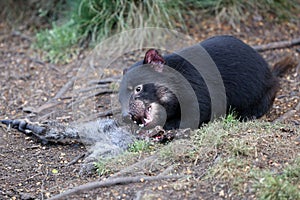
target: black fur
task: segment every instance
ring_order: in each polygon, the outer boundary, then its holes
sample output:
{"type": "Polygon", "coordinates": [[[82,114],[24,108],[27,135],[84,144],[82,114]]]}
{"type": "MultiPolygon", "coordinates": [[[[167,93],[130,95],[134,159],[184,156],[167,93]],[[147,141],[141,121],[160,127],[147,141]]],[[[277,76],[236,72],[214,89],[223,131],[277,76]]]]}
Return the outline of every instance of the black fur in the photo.
{"type": "Polygon", "coordinates": [[[277,78],[273,75],[266,61],[251,47],[236,38],[228,36],[224,36],[220,37],[214,37],[202,42],[201,44],[210,55],[216,64],[221,74],[225,86],[228,108],[231,107],[238,115],[241,119],[254,118],[258,118],[265,114],[270,108],[273,102],[278,86],[277,78]]]}
{"type": "MultiPolygon", "coordinates": [[[[215,36],[200,43],[202,47],[206,50],[215,63],[220,73],[223,80],[226,92],[227,104],[227,113],[233,110],[241,120],[258,118],[264,115],[270,108],[273,102],[278,86],[278,82],[274,72],[273,74],[265,60],[251,47],[235,37],[229,36],[215,36]]],[[[125,93],[130,98],[127,104],[121,96],[120,101],[122,105],[123,116],[129,118],[134,119],[137,112],[144,114],[142,110],[138,111],[134,110],[134,105],[137,101],[145,103],[142,107],[146,108],[152,103],[157,103],[161,105],[166,109],[167,115],[167,120],[164,127],[167,129],[178,128],[180,121],[180,106],[177,99],[171,91],[161,85],[155,84],[145,84],[142,91],[137,94],[129,90],[125,93]]],[[[200,125],[211,120],[211,101],[208,90],[203,78],[193,66],[181,57],[174,53],[158,58],[152,55],[155,51],[150,49],[152,57],[157,58],[153,62],[156,66],[161,63],[166,65],[178,71],[189,81],[197,96],[200,112],[200,125]]],[[[127,70],[129,71],[143,64],[148,64],[144,61],[150,59],[145,58],[127,70]]],[[[120,95],[124,96],[124,91],[120,91],[120,95]]],[[[122,83],[127,85],[127,82],[122,83]]]]}

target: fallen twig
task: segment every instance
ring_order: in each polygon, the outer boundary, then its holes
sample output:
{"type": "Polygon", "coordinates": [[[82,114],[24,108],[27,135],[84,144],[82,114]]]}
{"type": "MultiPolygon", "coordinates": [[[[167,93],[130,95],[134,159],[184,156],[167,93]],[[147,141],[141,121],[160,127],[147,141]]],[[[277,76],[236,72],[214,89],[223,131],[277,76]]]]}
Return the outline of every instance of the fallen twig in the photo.
{"type": "Polygon", "coordinates": [[[64,166],[67,167],[76,163],[82,158],[86,155],[86,153],[82,153],[84,154],[79,155],[76,157],[70,162],[66,165],[64,166]]]}
{"type": "Polygon", "coordinates": [[[75,76],[71,78],[59,91],[55,96],[53,99],[59,99],[69,88],[73,86],[74,83],[77,78],[76,76],[75,76]]]}
{"type": "Polygon", "coordinates": [[[39,116],[39,120],[42,121],[47,119],[48,117],[53,116],[56,111],[57,110],[52,110],[54,111],[48,112],[45,114],[41,116],[39,116]]]}
{"type": "Polygon", "coordinates": [[[297,78],[296,78],[298,81],[299,83],[300,79],[300,61],[299,64],[297,66],[296,70],[296,74],[297,78]]]}
{"type": "Polygon", "coordinates": [[[106,117],[111,116],[115,113],[120,113],[121,111],[121,109],[110,109],[110,110],[98,113],[97,115],[98,119],[100,117],[106,117]]]}
{"type": "Polygon", "coordinates": [[[127,173],[129,173],[133,171],[135,172],[139,169],[144,169],[145,167],[143,166],[146,166],[151,163],[153,163],[155,158],[157,158],[157,155],[155,154],[153,155],[145,158],[145,159],[138,161],[138,162],[126,167],[127,168],[124,168],[109,178],[113,178],[117,176],[121,176],[127,173]]]}
{"type": "Polygon", "coordinates": [[[296,113],[300,111],[300,102],[299,102],[296,107],[291,110],[288,111],[274,121],[275,122],[281,122],[289,118],[295,114],[296,113]]]}
{"type": "Polygon", "coordinates": [[[117,114],[121,112],[121,111],[120,107],[118,110],[118,108],[116,109],[111,109],[103,112],[92,114],[91,114],[83,119],[82,120],[80,119],[79,118],[78,122],[87,122],[95,120],[101,118],[113,116],[115,114],[117,114]]]}
{"type": "Polygon", "coordinates": [[[67,107],[68,108],[70,108],[77,104],[82,102],[87,99],[101,95],[106,94],[111,94],[116,92],[115,90],[107,89],[102,89],[104,90],[100,90],[92,94],[83,96],[83,97],[78,99],[78,100],[75,101],[70,103],[67,107]]]}
{"type": "Polygon", "coordinates": [[[113,110],[107,110],[109,111],[102,112],[97,114],[97,117],[105,117],[112,116],[114,112],[113,110]]]}
{"type": "Polygon", "coordinates": [[[167,176],[144,176],[128,177],[124,177],[111,179],[102,181],[98,181],[90,182],[86,184],[80,185],[64,192],[54,196],[49,199],[49,200],[62,199],[74,194],[102,187],[108,187],[121,184],[137,183],[141,182],[150,181],[156,181],[170,179],[179,179],[185,177],[185,175],[169,175],[167,176]]]}
{"type": "Polygon", "coordinates": [[[37,111],[35,112],[39,113],[46,109],[51,108],[60,104],[64,102],[56,101],[50,101],[52,100],[49,101],[35,110],[37,111]]]}
{"type": "Polygon", "coordinates": [[[26,40],[30,42],[32,42],[32,38],[18,31],[12,31],[11,35],[14,36],[20,37],[22,39],[26,40]]]}
{"type": "Polygon", "coordinates": [[[158,175],[163,176],[164,176],[168,174],[172,171],[174,170],[174,166],[175,164],[168,166],[168,167],[158,175]]]}
{"type": "Polygon", "coordinates": [[[97,89],[106,88],[108,88],[110,86],[105,84],[103,85],[98,85],[94,86],[81,89],[80,88],[77,92],[76,90],[77,93],[81,93],[93,91],[97,89]]]}
{"type": "Polygon", "coordinates": [[[255,50],[259,51],[263,51],[275,49],[291,47],[291,46],[298,45],[300,44],[300,38],[295,38],[297,39],[293,39],[289,41],[284,41],[268,43],[269,44],[258,45],[252,46],[255,50]]]}
{"type": "Polygon", "coordinates": [[[108,89],[105,89],[101,90],[97,92],[96,92],[94,96],[100,96],[98,95],[108,94],[117,93],[117,91],[116,90],[108,89]]]}
{"type": "Polygon", "coordinates": [[[23,110],[24,112],[35,113],[39,114],[41,112],[46,109],[48,109],[58,105],[64,102],[50,100],[50,101],[47,102],[41,106],[37,108],[31,107],[24,107],[23,110]]]}
{"type": "Polygon", "coordinates": [[[89,84],[106,84],[114,82],[116,82],[122,77],[120,76],[115,76],[113,77],[106,78],[99,80],[92,80],[87,83],[89,84]]]}

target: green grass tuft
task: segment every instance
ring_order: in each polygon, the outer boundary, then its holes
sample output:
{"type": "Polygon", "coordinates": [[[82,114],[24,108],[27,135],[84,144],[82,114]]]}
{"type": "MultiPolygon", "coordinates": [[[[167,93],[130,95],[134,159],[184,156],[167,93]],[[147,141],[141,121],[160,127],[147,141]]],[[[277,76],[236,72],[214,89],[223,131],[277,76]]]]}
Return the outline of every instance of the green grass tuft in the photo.
{"type": "Polygon", "coordinates": [[[79,37],[79,36],[76,31],[77,27],[75,27],[74,22],[71,21],[67,24],[62,25],[64,26],[56,26],[54,23],[52,29],[47,29],[36,34],[36,40],[35,47],[42,49],[47,52],[45,59],[46,59],[54,63],[57,63],[62,61],[64,62],[68,62],[77,55],[78,51],[78,48],[73,47],[77,44],[79,37]]]}
{"type": "MultiPolygon", "coordinates": [[[[287,150],[291,151],[289,155],[294,158],[297,154],[297,150],[292,150],[296,147],[291,147],[291,141],[282,138],[286,137],[286,132],[281,132],[283,124],[273,124],[257,120],[245,122],[240,122],[230,115],[225,118],[215,121],[204,126],[193,134],[192,139],[197,148],[195,155],[198,155],[202,162],[207,161],[215,163],[210,168],[205,179],[212,182],[224,182],[228,184],[236,194],[242,197],[245,192],[256,189],[256,196],[262,199],[299,199],[300,171],[300,165],[298,161],[293,165],[287,163],[282,163],[282,154],[287,150]],[[284,169],[283,172],[269,165],[268,158],[275,162],[284,169]],[[273,156],[269,158],[266,156],[267,152],[273,156]],[[281,173],[274,174],[274,170],[281,173]]],[[[292,127],[290,130],[295,131],[292,127]]]]}
{"type": "MultiPolygon", "coordinates": [[[[45,56],[52,62],[67,61],[72,59],[78,52],[77,48],[90,44],[94,44],[114,34],[134,28],[149,27],[160,27],[172,29],[182,27],[186,28],[183,15],[194,16],[195,12],[200,9],[206,11],[212,15],[216,16],[218,20],[228,22],[234,26],[242,20],[246,19],[250,16],[259,15],[265,18],[269,18],[273,21],[277,19],[288,19],[296,16],[300,9],[298,0],[292,0],[288,1],[282,0],[265,0],[258,2],[254,0],[204,0],[200,1],[194,0],[164,0],[142,1],[135,0],[131,1],[123,0],[67,0],[64,4],[60,1],[61,7],[69,9],[65,11],[54,15],[62,17],[57,22],[53,24],[52,29],[37,33],[37,42],[36,47],[43,49],[49,55],[45,56]]],[[[41,16],[47,15],[52,10],[43,8],[39,11],[41,16]]],[[[60,7],[54,10],[62,10],[60,7]]]]}
{"type": "Polygon", "coordinates": [[[95,163],[96,171],[100,177],[101,176],[102,176],[110,174],[112,171],[109,166],[109,159],[100,159],[95,163]]]}
{"type": "Polygon", "coordinates": [[[184,1],[179,0],[171,1],[160,0],[146,1],[138,1],[116,0],[112,1],[104,0],[78,0],[74,1],[67,1],[70,6],[70,12],[66,18],[68,18],[67,22],[61,26],[53,24],[53,29],[44,31],[37,33],[37,43],[36,47],[43,49],[50,54],[46,57],[52,62],[68,61],[77,53],[72,46],[82,43],[94,44],[116,33],[117,33],[134,28],[147,27],[156,27],[175,28],[175,21],[179,22],[183,22],[183,20],[181,9],[185,8],[184,1]]]}
{"type": "Polygon", "coordinates": [[[151,143],[147,141],[143,140],[138,140],[136,141],[132,144],[130,145],[128,150],[129,152],[133,152],[137,153],[150,151],[151,149],[151,143]]]}
{"type": "Polygon", "coordinates": [[[270,20],[275,21],[287,20],[293,18],[297,18],[297,15],[300,9],[300,4],[298,0],[288,0],[290,1],[282,0],[264,0],[260,1],[252,0],[206,0],[202,1],[191,1],[198,7],[200,7],[205,10],[209,13],[216,16],[220,21],[225,21],[235,26],[235,24],[252,16],[256,15],[260,15],[262,18],[270,20]]]}
{"type": "Polygon", "coordinates": [[[253,171],[254,177],[258,180],[255,184],[255,188],[256,188],[259,199],[271,200],[292,199],[300,199],[300,192],[299,188],[300,184],[300,161],[299,159],[293,164],[288,166],[280,173],[275,174],[268,171],[253,171]]]}

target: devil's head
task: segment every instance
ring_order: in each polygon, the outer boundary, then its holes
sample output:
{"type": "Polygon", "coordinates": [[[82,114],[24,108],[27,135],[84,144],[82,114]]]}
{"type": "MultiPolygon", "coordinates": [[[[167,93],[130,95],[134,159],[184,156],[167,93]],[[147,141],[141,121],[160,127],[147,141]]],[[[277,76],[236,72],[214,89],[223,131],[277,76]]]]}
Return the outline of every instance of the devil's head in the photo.
{"type": "Polygon", "coordinates": [[[158,125],[164,126],[167,119],[171,117],[178,112],[177,100],[174,94],[166,87],[162,85],[155,83],[155,79],[150,83],[141,84],[137,84],[136,80],[138,79],[142,80],[145,79],[146,74],[143,70],[138,76],[126,76],[129,71],[137,68],[142,66],[146,69],[148,69],[160,74],[162,73],[164,68],[165,62],[164,58],[160,55],[158,51],[154,49],[149,49],[146,53],[143,61],[137,63],[130,68],[124,71],[124,77],[120,87],[119,98],[122,108],[122,113],[123,121],[128,123],[133,122],[142,127],[147,128],[145,129],[153,128],[158,125]]]}

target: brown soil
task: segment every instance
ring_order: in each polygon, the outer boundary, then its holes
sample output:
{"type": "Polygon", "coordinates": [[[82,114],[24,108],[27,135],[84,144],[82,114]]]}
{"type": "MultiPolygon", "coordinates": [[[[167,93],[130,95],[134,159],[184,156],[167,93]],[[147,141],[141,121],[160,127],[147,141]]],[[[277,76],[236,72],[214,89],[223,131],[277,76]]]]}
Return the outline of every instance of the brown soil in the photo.
{"type": "MultiPolygon", "coordinates": [[[[0,168],[0,199],[43,199],[59,193],[67,188],[102,178],[97,175],[87,177],[78,175],[80,162],[67,167],[65,166],[77,156],[85,152],[85,147],[77,143],[66,145],[41,145],[32,138],[13,130],[9,131],[3,126],[0,130],[0,155],[1,159],[0,168]]],[[[54,97],[59,90],[76,72],[79,61],[84,55],[67,65],[54,65],[42,61],[38,52],[30,48],[32,42],[33,32],[29,29],[18,27],[19,34],[9,29],[5,22],[0,22],[0,119],[13,118],[37,118],[32,114],[24,111],[44,105],[48,100],[54,97]]],[[[235,198],[229,195],[230,191],[225,182],[216,182],[215,188],[206,181],[200,181],[201,176],[195,176],[189,180],[167,181],[159,181],[129,184],[99,189],[76,196],[76,199],[96,199],[132,199],[147,191],[147,195],[142,197],[150,199],[199,199],[235,198]]],[[[215,20],[210,19],[203,21],[197,20],[189,30],[190,34],[196,39],[200,41],[211,36],[222,34],[233,34],[251,45],[265,44],[271,42],[286,40],[300,37],[300,21],[277,24],[261,21],[252,21],[248,23],[239,25],[237,30],[226,24],[217,24],[215,20]]],[[[261,120],[272,121],[279,118],[285,113],[296,108],[300,101],[300,71],[299,67],[288,71],[285,76],[280,79],[281,87],[271,111],[261,120]]],[[[284,57],[289,55],[300,61],[300,45],[290,48],[286,48],[268,51],[262,53],[265,59],[272,65],[284,57]]],[[[46,109],[38,115],[46,120],[50,118],[65,122],[72,121],[70,110],[65,109],[59,110],[59,104],[58,107],[46,109]]],[[[300,122],[300,115],[299,110],[283,120],[284,123],[299,126],[300,122]]],[[[195,170],[193,163],[186,163],[182,161],[181,165],[177,170],[182,172],[190,166],[191,171],[195,170]]],[[[99,110],[104,110],[109,107],[104,104],[99,110]]],[[[63,102],[70,101],[68,97],[64,96],[63,102]]],[[[246,195],[251,198],[250,194],[246,195]]]]}

